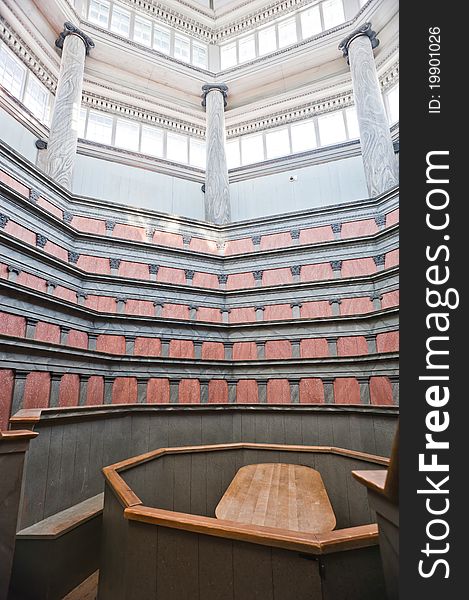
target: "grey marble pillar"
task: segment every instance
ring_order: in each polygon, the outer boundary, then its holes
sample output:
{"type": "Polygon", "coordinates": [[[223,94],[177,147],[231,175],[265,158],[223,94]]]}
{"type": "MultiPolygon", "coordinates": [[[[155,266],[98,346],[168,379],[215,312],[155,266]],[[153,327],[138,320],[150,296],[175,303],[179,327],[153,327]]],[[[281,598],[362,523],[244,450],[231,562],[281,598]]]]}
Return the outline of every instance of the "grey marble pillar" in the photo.
{"type": "Polygon", "coordinates": [[[374,197],[398,184],[398,170],[389,125],[384,106],[373,53],[373,49],[378,46],[379,41],[371,27],[371,23],[365,23],[344,39],[339,46],[350,65],[354,97],[358,120],[363,161],[369,196],[374,197]]]}
{"type": "Polygon", "coordinates": [[[11,411],[11,416],[15,415],[23,406],[23,401],[26,383],[27,376],[29,372],[20,370],[16,370],[15,375],[11,411]]]}
{"type": "Polygon", "coordinates": [[[226,138],[224,108],[225,110],[228,87],[221,83],[206,84],[202,87],[203,97],[202,105],[206,108],[206,120],[207,124],[206,131],[206,152],[207,156],[206,167],[205,200],[205,217],[207,221],[218,224],[223,224],[231,222],[230,194],[225,144],[226,138]]]}
{"type": "Polygon", "coordinates": [[[229,379],[227,380],[228,386],[228,402],[234,405],[237,401],[237,384],[238,380],[233,379],[229,379]]]}
{"type": "Polygon", "coordinates": [[[56,42],[56,46],[62,49],[62,56],[55,101],[50,130],[45,167],[46,173],[55,181],[70,190],[72,185],[72,178],[77,146],[79,113],[81,105],[82,91],[85,57],[94,46],[94,42],[72,23],[66,22],[64,28],[56,42]]]}
{"type": "Polygon", "coordinates": [[[50,391],[49,402],[49,407],[59,407],[60,387],[63,373],[51,373],[50,391]]]}
{"type": "Polygon", "coordinates": [[[87,401],[88,393],[88,384],[90,377],[89,375],[80,374],[79,395],[79,399],[78,403],[81,407],[82,406],[86,405],[87,401]]]}

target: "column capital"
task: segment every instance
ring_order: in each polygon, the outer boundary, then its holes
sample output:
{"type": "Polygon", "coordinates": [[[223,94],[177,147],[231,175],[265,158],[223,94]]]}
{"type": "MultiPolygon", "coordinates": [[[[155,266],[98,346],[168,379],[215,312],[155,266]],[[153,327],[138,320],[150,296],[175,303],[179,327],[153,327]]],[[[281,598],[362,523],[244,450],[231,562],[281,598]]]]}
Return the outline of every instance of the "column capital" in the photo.
{"type": "Polygon", "coordinates": [[[64,39],[69,35],[75,35],[81,38],[85,46],[85,51],[88,56],[90,49],[95,47],[95,45],[91,38],[88,36],[81,30],[72,23],[68,21],[64,23],[64,28],[55,42],[56,47],[63,49],[64,39]]]}
{"type": "Polygon", "coordinates": [[[206,108],[206,97],[209,92],[214,90],[219,91],[223,95],[224,105],[226,108],[227,104],[228,86],[223,83],[207,83],[202,86],[202,106],[206,108]]]}
{"type": "Polygon", "coordinates": [[[372,28],[371,22],[367,22],[353,31],[339,44],[338,49],[343,52],[343,57],[347,58],[347,62],[349,62],[349,48],[352,41],[361,36],[367,36],[370,40],[371,45],[372,49],[376,48],[379,44],[376,32],[372,28]]]}

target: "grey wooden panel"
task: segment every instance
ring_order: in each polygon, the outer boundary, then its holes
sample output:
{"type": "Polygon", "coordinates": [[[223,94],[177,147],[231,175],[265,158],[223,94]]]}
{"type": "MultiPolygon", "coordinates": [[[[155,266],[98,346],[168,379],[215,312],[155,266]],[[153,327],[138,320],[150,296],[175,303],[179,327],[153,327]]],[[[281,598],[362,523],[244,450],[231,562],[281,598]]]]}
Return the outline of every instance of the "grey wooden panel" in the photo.
{"type": "Polygon", "coordinates": [[[268,415],[268,418],[265,418],[267,415],[264,415],[266,425],[266,429],[267,435],[270,440],[270,443],[279,444],[286,444],[285,417],[284,412],[276,412],[268,415]]]}
{"type": "Polygon", "coordinates": [[[376,453],[379,455],[389,457],[391,454],[392,445],[397,425],[397,420],[384,417],[385,416],[376,415],[373,421],[375,433],[376,447],[376,453]]]}
{"type": "Polygon", "coordinates": [[[51,435],[48,459],[48,464],[46,476],[47,480],[44,508],[42,514],[36,514],[32,522],[34,523],[59,511],[60,479],[61,457],[63,437],[68,427],[60,425],[52,428],[51,435]]]}
{"type": "Polygon", "coordinates": [[[149,451],[156,450],[160,448],[164,448],[169,446],[169,425],[171,418],[171,414],[161,414],[156,417],[158,418],[147,416],[150,424],[149,431],[149,444],[148,442],[149,451]]]}
{"type": "Polygon", "coordinates": [[[258,439],[256,437],[254,415],[249,412],[241,412],[241,442],[254,442],[258,439]]]}
{"type": "Polygon", "coordinates": [[[74,469],[72,494],[73,504],[89,498],[88,479],[89,479],[88,470],[92,440],[91,437],[92,429],[91,422],[86,421],[81,423],[77,423],[77,436],[76,449],[74,461],[74,469]]]}
{"type": "Polygon", "coordinates": [[[150,418],[144,414],[135,414],[130,417],[130,428],[131,432],[130,441],[130,448],[131,456],[134,456],[148,452],[150,449],[149,444],[150,418]]]}
{"type": "Polygon", "coordinates": [[[319,441],[319,425],[321,421],[321,416],[316,413],[303,413],[300,415],[301,423],[301,433],[302,439],[301,443],[305,445],[318,445],[319,441]]]}
{"type": "Polygon", "coordinates": [[[168,443],[170,447],[202,444],[201,418],[200,414],[194,413],[189,413],[186,415],[179,413],[173,413],[169,422],[168,433],[168,443]]]}
{"type": "Polygon", "coordinates": [[[103,465],[104,447],[106,441],[104,435],[104,429],[105,423],[103,419],[99,420],[89,421],[90,432],[91,437],[89,458],[88,471],[88,479],[86,488],[90,497],[99,493],[104,490],[104,479],[101,470],[103,465]]]}
{"type": "Polygon", "coordinates": [[[340,456],[328,454],[316,454],[316,469],[320,472],[335,514],[337,522],[336,528],[339,529],[349,526],[350,519],[348,497],[346,481],[348,474],[344,467],[340,456]]]}
{"type": "Polygon", "coordinates": [[[42,519],[44,514],[44,508],[47,485],[47,476],[51,435],[52,429],[49,427],[37,427],[39,434],[37,438],[31,440],[29,450],[26,454],[22,495],[20,505],[20,511],[18,519],[18,530],[22,529],[42,519]]]}
{"type": "Polygon", "coordinates": [[[235,600],[265,600],[274,599],[274,590],[273,585],[271,548],[263,546],[241,542],[233,542],[233,562],[234,596],[235,600]]]}
{"type": "Polygon", "coordinates": [[[334,446],[348,449],[352,449],[350,426],[350,420],[349,415],[335,414],[331,420],[332,422],[333,444],[334,446]]]}
{"type": "Polygon", "coordinates": [[[158,537],[157,586],[157,600],[193,600],[199,598],[198,543],[198,534],[162,527],[158,527],[158,537]]]}
{"type": "Polygon", "coordinates": [[[190,512],[191,504],[191,465],[192,459],[191,454],[180,454],[173,456],[173,485],[174,503],[173,501],[174,510],[178,512],[190,512]]]}
{"type": "Polygon", "coordinates": [[[207,516],[215,516],[215,509],[218,503],[221,499],[229,484],[233,478],[236,472],[236,457],[231,453],[234,451],[219,451],[211,453],[207,453],[207,467],[206,471],[207,475],[207,516]]]}
{"type": "Polygon", "coordinates": [[[64,428],[64,434],[62,438],[62,444],[60,468],[59,495],[58,505],[54,505],[54,510],[50,514],[63,510],[78,502],[73,494],[74,480],[74,470],[76,450],[78,434],[78,425],[72,422],[68,427],[64,428]]]}
{"type": "Polygon", "coordinates": [[[190,503],[190,513],[199,515],[207,516],[207,462],[210,464],[208,453],[195,453],[191,455],[191,465],[190,486],[191,490],[190,503]]]}
{"type": "Polygon", "coordinates": [[[306,443],[303,442],[302,421],[302,414],[284,414],[285,440],[286,444],[296,445],[306,443]]]}
{"type": "Polygon", "coordinates": [[[275,548],[272,548],[271,552],[272,560],[272,574],[274,594],[274,599],[289,600],[320,600],[322,595],[321,590],[322,586],[318,562],[306,558],[296,552],[291,552],[275,548]]]}
{"type": "Polygon", "coordinates": [[[345,468],[348,473],[348,477],[346,478],[347,494],[349,503],[350,515],[350,526],[356,526],[375,522],[370,509],[368,500],[368,496],[366,488],[355,480],[352,475],[352,470],[366,470],[375,468],[378,466],[361,461],[350,459],[345,459],[345,468]]]}
{"type": "Polygon", "coordinates": [[[129,521],[127,542],[128,544],[128,551],[126,556],[125,573],[125,600],[151,600],[157,598],[157,584],[158,534],[159,528],[153,525],[129,521]]]}
{"type": "Polygon", "coordinates": [[[200,600],[234,600],[233,571],[233,541],[220,538],[210,536],[198,535],[199,551],[199,596],[200,600]]]}
{"type": "Polygon", "coordinates": [[[317,445],[329,446],[334,444],[333,427],[333,420],[336,415],[329,413],[318,413],[317,432],[317,445]]]}
{"type": "Polygon", "coordinates": [[[232,420],[233,442],[239,442],[243,441],[242,438],[242,414],[239,412],[232,413],[232,420]]]}
{"type": "Polygon", "coordinates": [[[350,414],[351,449],[359,449],[366,453],[377,454],[376,449],[376,445],[374,425],[373,421],[375,416],[371,415],[358,415],[350,414]]]}
{"type": "Polygon", "coordinates": [[[232,443],[233,439],[233,429],[232,414],[219,411],[207,414],[202,417],[201,422],[202,443],[207,445],[212,444],[221,444],[232,443]]]}

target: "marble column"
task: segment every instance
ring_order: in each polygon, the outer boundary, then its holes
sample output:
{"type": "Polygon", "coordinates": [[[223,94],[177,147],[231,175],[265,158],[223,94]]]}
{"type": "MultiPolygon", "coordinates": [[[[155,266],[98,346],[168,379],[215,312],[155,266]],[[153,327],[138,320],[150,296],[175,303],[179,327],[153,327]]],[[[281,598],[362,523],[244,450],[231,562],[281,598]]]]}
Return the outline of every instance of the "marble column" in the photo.
{"type": "Polygon", "coordinates": [[[339,46],[350,65],[353,89],[358,120],[363,161],[369,196],[374,197],[384,192],[398,184],[398,167],[394,152],[390,129],[384,106],[373,53],[373,49],[378,46],[379,41],[371,27],[371,23],[365,23],[344,39],[339,46]]]}
{"type": "Polygon", "coordinates": [[[45,171],[53,180],[70,190],[72,185],[72,177],[77,145],[79,116],[81,104],[85,57],[94,46],[93,41],[80,30],[70,22],[65,22],[64,28],[56,42],[56,46],[62,49],[62,56],[55,101],[51,124],[45,164],[45,171]]]}
{"type": "Polygon", "coordinates": [[[230,194],[225,144],[226,135],[224,111],[226,103],[228,88],[225,84],[219,83],[206,84],[202,87],[203,97],[202,105],[206,108],[207,117],[206,142],[206,152],[207,156],[206,169],[205,198],[205,217],[207,221],[217,224],[223,224],[231,222],[230,194]]]}

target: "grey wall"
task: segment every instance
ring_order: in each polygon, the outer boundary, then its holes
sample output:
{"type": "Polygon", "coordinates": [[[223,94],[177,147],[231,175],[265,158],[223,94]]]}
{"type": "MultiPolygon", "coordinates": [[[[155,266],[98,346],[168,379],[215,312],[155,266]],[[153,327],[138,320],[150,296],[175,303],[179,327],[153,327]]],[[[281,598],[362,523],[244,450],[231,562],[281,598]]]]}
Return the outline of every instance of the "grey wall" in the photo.
{"type": "Polygon", "coordinates": [[[1,108],[0,110],[0,139],[16,150],[27,159],[34,163],[36,160],[37,150],[35,144],[37,137],[1,108]]]}

